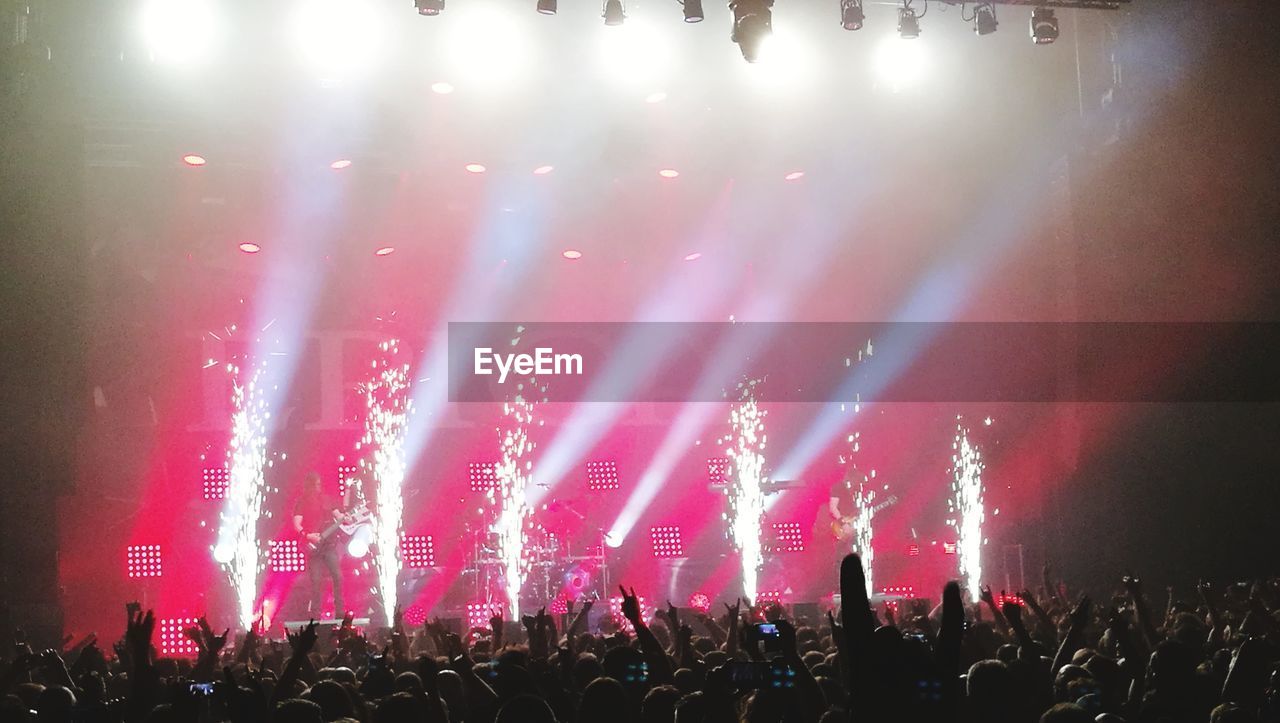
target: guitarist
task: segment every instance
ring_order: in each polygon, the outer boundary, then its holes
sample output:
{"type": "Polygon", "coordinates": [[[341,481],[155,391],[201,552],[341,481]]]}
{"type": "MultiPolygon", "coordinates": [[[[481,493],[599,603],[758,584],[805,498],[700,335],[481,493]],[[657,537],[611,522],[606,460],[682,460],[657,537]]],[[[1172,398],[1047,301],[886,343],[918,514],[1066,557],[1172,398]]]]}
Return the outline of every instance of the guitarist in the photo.
{"type": "Polygon", "coordinates": [[[324,600],[325,575],[331,578],[334,602],[334,619],[341,619],[345,613],[340,555],[334,536],[323,539],[321,532],[338,520],[341,514],[341,504],[336,498],[325,494],[322,490],[320,475],[312,470],[304,479],[302,492],[294,506],[293,515],[293,527],[304,547],[310,550],[307,564],[311,587],[309,612],[319,620],[324,600]]]}
{"type": "Polygon", "coordinates": [[[830,486],[827,504],[823,513],[819,513],[820,529],[825,528],[826,534],[834,541],[838,560],[851,551],[852,541],[844,533],[849,523],[848,515],[852,515],[854,510],[853,500],[854,496],[852,480],[846,477],[840,477],[830,486]]]}

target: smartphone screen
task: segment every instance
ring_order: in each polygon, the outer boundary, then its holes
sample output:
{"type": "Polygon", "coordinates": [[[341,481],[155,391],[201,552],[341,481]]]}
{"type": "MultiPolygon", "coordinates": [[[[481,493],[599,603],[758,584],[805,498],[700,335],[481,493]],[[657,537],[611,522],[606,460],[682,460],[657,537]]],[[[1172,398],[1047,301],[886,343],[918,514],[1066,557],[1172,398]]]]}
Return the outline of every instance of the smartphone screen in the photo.
{"type": "Polygon", "coordinates": [[[729,680],[739,690],[756,689],[763,687],[766,675],[767,664],[743,661],[732,661],[726,664],[729,680]]]}

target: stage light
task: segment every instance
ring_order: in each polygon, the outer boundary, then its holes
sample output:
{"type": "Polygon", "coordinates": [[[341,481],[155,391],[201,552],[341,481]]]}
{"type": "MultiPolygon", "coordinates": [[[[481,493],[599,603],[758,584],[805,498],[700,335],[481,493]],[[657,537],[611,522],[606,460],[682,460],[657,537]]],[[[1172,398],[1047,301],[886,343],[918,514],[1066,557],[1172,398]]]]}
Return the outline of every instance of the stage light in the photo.
{"type": "Polygon", "coordinates": [[[431,85],[431,90],[436,93],[442,95],[451,94],[454,90],[454,86],[447,82],[436,82],[431,85]]]}
{"type": "Polygon", "coordinates": [[[486,168],[484,165],[476,163],[466,164],[465,168],[468,172],[477,174],[486,172],[486,168]]]}
{"type": "Polygon", "coordinates": [[[537,0],[537,11],[542,14],[549,15],[555,15],[557,12],[557,0],[537,0]]]}
{"type": "Polygon", "coordinates": [[[687,606],[704,614],[710,610],[712,602],[710,597],[704,593],[696,592],[690,595],[687,606]]]}
{"type": "Polygon", "coordinates": [[[445,0],[415,0],[415,4],[418,14],[424,16],[436,16],[443,12],[445,5],[445,0]]]}
{"type": "Polygon", "coordinates": [[[562,256],[567,259],[572,260],[577,260],[582,258],[584,254],[580,251],[575,249],[567,249],[562,252],[562,256]]]}
{"type": "Polygon", "coordinates": [[[126,570],[129,578],[150,578],[162,576],[162,567],[161,546],[157,545],[129,545],[126,549],[126,570]]]}
{"type": "Polygon", "coordinates": [[[918,557],[920,553],[919,545],[915,543],[912,543],[908,545],[907,553],[908,557],[918,557]]]}
{"type": "Polygon", "coordinates": [[[1030,22],[1030,33],[1034,44],[1050,44],[1059,38],[1059,24],[1053,9],[1040,7],[1033,10],[1030,22]]]}
{"type": "Polygon", "coordinates": [[[992,3],[983,3],[976,7],[974,13],[974,29],[977,34],[981,36],[988,35],[997,31],[998,24],[995,7],[992,3]]]}
{"type": "Polygon", "coordinates": [[[390,255],[396,251],[395,246],[385,246],[379,248],[374,252],[376,256],[382,257],[390,255]]]}
{"type": "Polygon", "coordinates": [[[568,613],[568,600],[558,597],[549,602],[548,609],[549,614],[556,615],[564,615],[568,613]]]}
{"type": "Polygon", "coordinates": [[[469,485],[472,492],[488,493],[496,488],[498,482],[495,463],[490,462],[470,462],[469,467],[469,485]]]}
{"type": "Polygon", "coordinates": [[[554,167],[550,165],[543,165],[545,166],[540,166],[534,169],[533,172],[536,175],[546,175],[550,173],[554,170],[554,167]]]}
{"type": "Polygon", "coordinates": [[[677,170],[671,169],[661,169],[658,173],[661,177],[669,179],[677,178],[680,174],[677,170]]]}
{"type": "Polygon", "coordinates": [[[698,259],[702,256],[701,252],[693,252],[686,255],[683,259],[685,262],[694,261],[698,259]]]}
{"type": "Polygon", "coordinates": [[[684,19],[686,23],[694,23],[703,21],[705,16],[703,9],[702,0],[682,0],[684,19]]]}
{"type": "Polygon", "coordinates": [[[593,570],[580,563],[565,571],[562,577],[562,595],[576,599],[583,597],[591,590],[593,578],[593,570]]]}
{"type": "Polygon", "coordinates": [[[804,176],[804,171],[794,171],[785,175],[784,178],[785,181],[793,181],[798,180],[804,176]]]}
{"type": "Polygon", "coordinates": [[[723,486],[729,483],[731,471],[731,467],[730,460],[726,456],[707,459],[707,471],[709,484],[713,486],[723,486]]]}
{"type": "Polygon", "coordinates": [[[374,4],[345,2],[341,0],[312,0],[308,2],[299,1],[296,7],[294,21],[295,43],[304,62],[324,81],[338,80],[368,70],[387,47],[384,18],[374,4]]]}
{"type": "Polygon", "coordinates": [[[220,29],[213,3],[209,0],[151,0],[143,10],[142,30],[151,60],[179,64],[189,64],[207,59],[215,43],[220,29]]]}
{"type": "Polygon", "coordinates": [[[346,548],[349,555],[354,559],[362,559],[369,553],[372,534],[372,526],[365,524],[357,527],[353,532],[349,540],[346,548]]]}
{"type": "Polygon", "coordinates": [[[612,82],[651,88],[666,80],[666,72],[671,66],[674,59],[670,33],[644,17],[629,19],[626,25],[598,36],[600,61],[597,65],[598,71],[612,82]]]}
{"type": "Polygon", "coordinates": [[[862,28],[865,20],[865,14],[862,5],[862,0],[841,0],[841,23],[843,28],[850,31],[858,30],[862,28]]]}
{"type": "Polygon", "coordinates": [[[468,633],[474,629],[488,630],[491,618],[502,611],[502,605],[497,603],[483,602],[467,603],[467,615],[468,633]]]}
{"type": "Polygon", "coordinates": [[[417,628],[425,624],[427,617],[427,612],[422,606],[414,604],[408,607],[403,613],[403,621],[410,629],[417,628]]]}
{"type": "Polygon", "coordinates": [[[911,7],[908,5],[899,9],[898,30],[900,37],[904,39],[914,39],[919,37],[920,33],[919,17],[911,7]]]}
{"type": "Polygon", "coordinates": [[[909,585],[900,585],[898,586],[888,586],[882,589],[882,594],[886,596],[894,596],[909,599],[915,599],[914,587],[909,585]]]}
{"type": "Polygon", "coordinates": [[[773,541],[769,548],[774,552],[803,552],[805,548],[802,526],[797,522],[781,522],[771,524],[773,535],[773,541]]]}
{"type": "Polygon", "coordinates": [[[531,69],[530,36],[521,25],[517,17],[493,4],[477,4],[470,3],[460,5],[452,11],[449,31],[444,41],[445,56],[450,66],[450,77],[464,87],[497,90],[513,86],[531,69]]]}
{"type": "Polygon", "coordinates": [[[195,154],[187,154],[182,157],[182,160],[187,166],[198,167],[206,165],[207,161],[203,156],[195,154]]]}
{"type": "Polygon", "coordinates": [[[951,542],[943,542],[943,553],[946,555],[955,555],[957,552],[957,543],[951,542]]]}
{"type": "Polygon", "coordinates": [[[623,24],[625,20],[625,13],[621,0],[605,0],[602,14],[605,26],[618,26],[623,24]]]}
{"type": "Polygon", "coordinates": [[[672,525],[651,526],[650,534],[652,554],[654,558],[676,558],[684,556],[681,531],[679,526],[672,525]]]}
{"type": "Polygon", "coordinates": [[[247,254],[256,254],[261,251],[261,247],[259,244],[251,242],[243,242],[238,245],[240,251],[247,254]]]}
{"type": "Polygon", "coordinates": [[[348,168],[352,165],[352,161],[348,159],[340,159],[334,161],[330,164],[330,168],[334,170],[340,170],[348,168]]]}
{"type": "Polygon", "coordinates": [[[874,69],[880,83],[888,87],[894,92],[898,92],[921,83],[926,77],[928,44],[914,42],[891,35],[883,37],[877,47],[874,58],[874,69]]]}
{"type": "Polygon", "coordinates": [[[401,536],[401,557],[404,567],[410,569],[418,569],[435,567],[434,544],[432,535],[413,535],[407,534],[401,536]]]}
{"type": "Polygon", "coordinates": [[[307,568],[307,559],[301,548],[298,540],[294,539],[272,540],[269,545],[268,566],[272,572],[283,573],[305,572],[307,568]]]}
{"type": "Polygon", "coordinates": [[[186,635],[186,630],[199,625],[198,619],[193,617],[183,617],[181,618],[162,618],[158,622],[159,651],[161,655],[170,656],[193,656],[198,655],[199,649],[195,641],[186,635]]]}
{"type": "Polygon", "coordinates": [[[995,597],[996,607],[1001,608],[1005,602],[1020,606],[1024,606],[1026,604],[1019,594],[1008,594],[1010,593],[1001,592],[996,594],[995,597]]]}
{"type": "Polygon", "coordinates": [[[776,590],[770,590],[758,592],[753,604],[758,607],[762,607],[773,604],[781,605],[782,599],[781,591],[776,590]]]}
{"type": "Polygon", "coordinates": [[[751,63],[757,62],[765,39],[772,34],[771,19],[772,0],[731,0],[729,5],[733,15],[733,24],[731,34],[731,40],[738,45],[745,60],[751,63]]]}
{"type": "Polygon", "coordinates": [[[358,473],[359,469],[358,465],[340,464],[336,468],[336,474],[338,485],[338,492],[339,496],[345,496],[349,482],[358,479],[358,473]]]}
{"type": "Polygon", "coordinates": [[[620,488],[620,484],[616,461],[610,460],[603,461],[589,461],[586,466],[588,489],[595,491],[615,490],[620,488]]]}
{"type": "Polygon", "coordinates": [[[215,562],[222,564],[227,564],[231,562],[234,557],[234,549],[230,544],[224,543],[220,543],[215,545],[212,551],[212,556],[215,562]]]}
{"type": "Polygon", "coordinates": [[[230,483],[230,475],[228,470],[224,467],[205,468],[202,475],[203,489],[203,498],[207,500],[224,499],[230,483]]]}

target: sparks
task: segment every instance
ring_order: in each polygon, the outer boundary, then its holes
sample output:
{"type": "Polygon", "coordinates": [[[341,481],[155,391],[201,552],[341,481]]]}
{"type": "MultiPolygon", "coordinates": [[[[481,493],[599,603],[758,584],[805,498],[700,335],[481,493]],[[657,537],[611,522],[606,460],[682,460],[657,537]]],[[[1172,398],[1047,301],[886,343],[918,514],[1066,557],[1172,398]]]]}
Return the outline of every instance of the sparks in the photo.
{"type": "MultiPolygon", "coordinates": [[[[856,480],[856,491],[854,491],[853,504],[851,551],[859,555],[864,567],[867,595],[873,594],[874,588],[873,580],[874,558],[874,519],[881,506],[876,504],[876,492],[868,488],[875,476],[875,469],[871,470],[870,475],[861,472],[855,460],[861,451],[860,432],[854,431],[847,436],[848,452],[839,456],[839,461],[850,468],[846,476],[846,480],[856,480]]],[[[855,406],[855,415],[861,409],[855,406]]]]}
{"type": "MultiPolygon", "coordinates": [[[[400,567],[400,540],[403,529],[403,484],[406,467],[404,447],[408,416],[412,411],[412,401],[409,397],[410,364],[399,359],[399,341],[392,339],[379,344],[381,357],[372,363],[372,377],[365,387],[366,406],[365,429],[360,446],[368,453],[361,461],[361,467],[369,473],[375,485],[375,503],[371,522],[372,532],[373,566],[377,580],[376,589],[389,625],[397,605],[397,584],[400,567]]],[[[347,611],[335,611],[336,618],[347,611]]]]}
{"type": "Polygon", "coordinates": [[[729,505],[728,520],[731,540],[740,553],[745,597],[754,602],[757,594],[759,573],[763,563],[763,550],[761,525],[765,507],[764,492],[765,477],[763,452],[767,441],[764,423],[765,413],[759,409],[753,393],[757,380],[743,385],[739,402],[732,408],[730,416],[731,434],[729,448],[725,451],[730,463],[730,479],[726,489],[729,505]]]}
{"type": "Polygon", "coordinates": [[[950,501],[951,511],[954,516],[950,523],[957,533],[957,553],[960,571],[971,599],[977,601],[980,595],[981,569],[982,526],[984,519],[983,485],[982,474],[984,467],[980,451],[969,439],[969,430],[959,420],[954,441],[951,471],[953,496],[950,501]]]}
{"type": "Polygon", "coordinates": [[[227,456],[227,466],[230,477],[220,518],[218,540],[213,551],[215,558],[227,575],[236,597],[240,625],[247,627],[254,621],[258,577],[264,566],[258,534],[258,523],[262,513],[266,490],[264,471],[266,465],[267,425],[269,417],[263,392],[262,379],[266,366],[265,361],[254,367],[246,383],[242,383],[240,366],[233,364],[227,366],[233,382],[232,401],[232,435],[227,456]]]}
{"type": "Polygon", "coordinates": [[[530,512],[526,499],[526,490],[531,477],[532,462],[525,459],[532,451],[534,446],[527,435],[533,420],[534,405],[519,393],[513,401],[505,402],[503,408],[505,422],[498,430],[502,460],[496,466],[497,486],[491,491],[492,501],[498,505],[497,518],[494,529],[497,534],[498,559],[502,562],[505,591],[510,619],[519,619],[519,593],[529,568],[524,553],[527,540],[527,524],[530,512]]]}
{"type": "Polygon", "coordinates": [[[864,569],[867,594],[871,596],[873,589],[873,568],[874,558],[873,537],[873,522],[877,509],[875,503],[875,490],[864,490],[863,484],[859,482],[859,486],[854,498],[854,506],[856,514],[853,520],[853,533],[852,550],[860,556],[864,569]]]}

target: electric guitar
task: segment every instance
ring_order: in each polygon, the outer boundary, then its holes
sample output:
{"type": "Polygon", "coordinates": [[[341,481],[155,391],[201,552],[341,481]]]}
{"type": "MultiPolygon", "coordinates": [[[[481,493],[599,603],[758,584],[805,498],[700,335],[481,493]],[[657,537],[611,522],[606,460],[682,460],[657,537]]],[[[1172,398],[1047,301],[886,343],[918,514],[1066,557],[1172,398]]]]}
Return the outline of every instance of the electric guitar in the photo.
{"type": "MultiPolygon", "coordinates": [[[[845,516],[837,520],[830,520],[830,532],[835,539],[842,542],[850,541],[855,533],[856,516],[845,516]]],[[[870,508],[873,515],[897,503],[898,499],[895,494],[870,508]]]]}
{"type": "Polygon", "coordinates": [[[362,504],[342,515],[319,533],[320,540],[315,542],[307,540],[307,549],[313,552],[331,544],[339,531],[345,535],[351,535],[359,526],[368,522],[372,516],[366,505],[362,504]]]}

